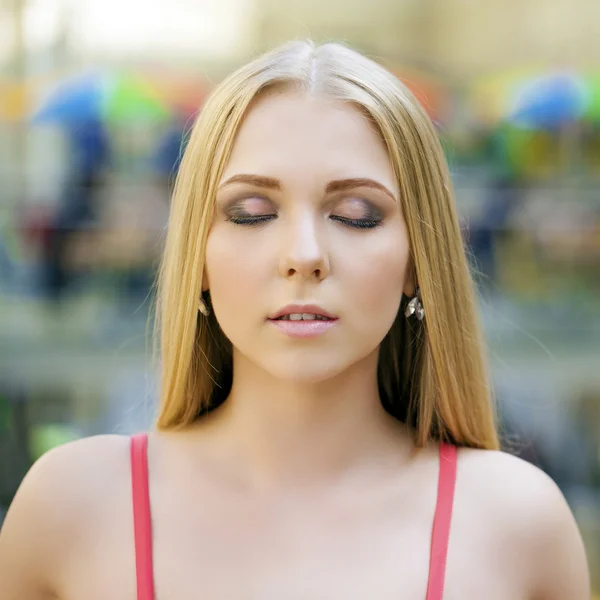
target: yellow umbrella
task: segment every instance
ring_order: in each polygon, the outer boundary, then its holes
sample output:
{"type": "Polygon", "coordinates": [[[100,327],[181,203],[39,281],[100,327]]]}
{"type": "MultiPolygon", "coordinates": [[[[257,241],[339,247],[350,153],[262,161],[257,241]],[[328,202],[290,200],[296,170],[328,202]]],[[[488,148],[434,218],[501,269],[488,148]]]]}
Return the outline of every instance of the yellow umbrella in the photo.
{"type": "Polygon", "coordinates": [[[32,89],[31,83],[13,82],[0,82],[0,119],[4,121],[15,122],[23,120],[30,110],[30,100],[32,89]]]}
{"type": "Polygon", "coordinates": [[[525,65],[515,69],[482,77],[478,79],[472,84],[467,92],[467,101],[471,108],[472,112],[482,124],[494,126],[510,112],[509,102],[511,97],[507,92],[524,84],[540,72],[539,70],[525,65]]]}
{"type": "Polygon", "coordinates": [[[35,104],[44,90],[59,76],[59,73],[49,73],[43,76],[32,77],[22,81],[6,79],[0,80],[0,120],[4,121],[13,122],[25,121],[29,118],[35,104]]]}

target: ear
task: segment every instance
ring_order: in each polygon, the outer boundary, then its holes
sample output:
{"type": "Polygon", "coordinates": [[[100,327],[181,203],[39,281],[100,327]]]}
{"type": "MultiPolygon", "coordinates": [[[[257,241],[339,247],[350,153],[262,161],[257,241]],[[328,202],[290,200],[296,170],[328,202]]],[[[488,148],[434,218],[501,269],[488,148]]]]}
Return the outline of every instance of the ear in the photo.
{"type": "Polygon", "coordinates": [[[208,291],[209,287],[209,282],[207,273],[206,269],[203,270],[202,283],[202,292],[208,291]]]}

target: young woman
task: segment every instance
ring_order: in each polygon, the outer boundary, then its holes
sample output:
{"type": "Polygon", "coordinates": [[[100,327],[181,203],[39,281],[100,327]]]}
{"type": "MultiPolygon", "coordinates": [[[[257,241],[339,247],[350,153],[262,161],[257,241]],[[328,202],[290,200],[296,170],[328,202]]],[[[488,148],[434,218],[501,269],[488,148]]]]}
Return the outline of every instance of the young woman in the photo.
{"type": "Polygon", "coordinates": [[[449,173],[430,120],[402,84],[377,64],[340,45],[287,44],[236,71],[215,90],[196,122],[178,175],[159,280],[162,386],[157,428],[147,436],[99,436],[59,447],[40,459],[25,479],[9,511],[0,539],[0,585],[3,600],[135,600],[319,600],[451,600],[588,600],[588,571],[581,538],[565,501],[555,484],[536,467],[500,451],[470,275],[457,222],[449,173]]]}

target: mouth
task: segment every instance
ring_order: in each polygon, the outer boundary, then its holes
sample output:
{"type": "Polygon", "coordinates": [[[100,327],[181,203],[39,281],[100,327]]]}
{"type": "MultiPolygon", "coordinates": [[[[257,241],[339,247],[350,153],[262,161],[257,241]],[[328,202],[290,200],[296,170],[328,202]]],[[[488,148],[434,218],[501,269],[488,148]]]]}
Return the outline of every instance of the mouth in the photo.
{"type": "Polygon", "coordinates": [[[290,305],[269,317],[268,321],[282,333],[293,338],[313,338],[321,335],[333,328],[338,320],[338,317],[315,305],[290,305]]]}
{"type": "Polygon", "coordinates": [[[303,305],[295,304],[293,305],[288,305],[270,316],[268,320],[277,321],[312,321],[316,320],[323,321],[332,321],[337,320],[338,317],[317,305],[303,305]]]}
{"type": "Polygon", "coordinates": [[[323,321],[329,321],[336,320],[325,316],[317,314],[307,313],[290,313],[270,320],[283,321],[312,321],[316,320],[323,321]]]}

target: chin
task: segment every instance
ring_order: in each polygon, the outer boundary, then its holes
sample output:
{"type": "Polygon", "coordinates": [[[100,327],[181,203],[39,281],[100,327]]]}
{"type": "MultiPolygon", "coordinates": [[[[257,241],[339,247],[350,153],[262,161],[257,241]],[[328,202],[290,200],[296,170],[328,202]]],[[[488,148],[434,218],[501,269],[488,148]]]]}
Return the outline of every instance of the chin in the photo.
{"type": "Polygon", "coordinates": [[[326,354],[317,352],[303,355],[285,356],[280,355],[269,359],[260,361],[260,366],[275,379],[296,384],[317,384],[334,378],[349,370],[355,364],[360,361],[360,357],[332,356],[331,352],[326,354]]]}

